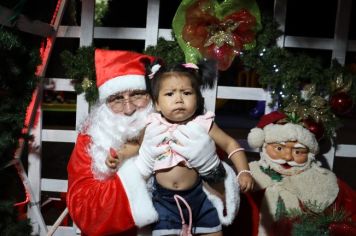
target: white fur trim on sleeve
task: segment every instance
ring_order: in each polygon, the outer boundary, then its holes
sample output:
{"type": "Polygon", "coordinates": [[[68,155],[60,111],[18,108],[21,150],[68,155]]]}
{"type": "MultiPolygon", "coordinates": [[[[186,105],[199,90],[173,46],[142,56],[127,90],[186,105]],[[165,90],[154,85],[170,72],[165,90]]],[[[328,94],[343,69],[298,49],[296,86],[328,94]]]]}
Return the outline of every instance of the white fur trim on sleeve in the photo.
{"type": "Polygon", "coordinates": [[[127,194],[129,201],[130,206],[135,223],[138,227],[142,227],[152,223],[158,220],[158,215],[153,205],[151,197],[148,190],[147,184],[137,168],[134,163],[134,158],[129,159],[125,161],[118,171],[118,174],[122,182],[127,194]]]}
{"type": "Polygon", "coordinates": [[[210,200],[217,210],[220,220],[223,225],[230,225],[233,221],[238,211],[240,203],[239,186],[237,182],[235,177],[236,175],[233,169],[226,163],[222,162],[226,171],[227,175],[224,181],[225,191],[225,198],[226,208],[221,199],[204,188],[204,192],[206,193],[209,200],[210,200]],[[226,209],[226,216],[224,213],[224,209],[226,209]]]}
{"type": "Polygon", "coordinates": [[[106,157],[107,159],[108,152],[106,152],[101,148],[94,145],[93,144],[89,150],[89,153],[92,157],[92,167],[91,165],[93,176],[94,174],[94,178],[101,180],[102,180],[106,179],[115,174],[116,170],[113,170],[106,165],[105,163],[106,157]]]}
{"type": "Polygon", "coordinates": [[[99,92],[99,97],[100,101],[103,101],[111,95],[121,92],[129,90],[144,90],[146,89],[145,78],[143,75],[125,75],[123,76],[119,76],[115,78],[113,78],[106,82],[98,88],[99,92]]]}

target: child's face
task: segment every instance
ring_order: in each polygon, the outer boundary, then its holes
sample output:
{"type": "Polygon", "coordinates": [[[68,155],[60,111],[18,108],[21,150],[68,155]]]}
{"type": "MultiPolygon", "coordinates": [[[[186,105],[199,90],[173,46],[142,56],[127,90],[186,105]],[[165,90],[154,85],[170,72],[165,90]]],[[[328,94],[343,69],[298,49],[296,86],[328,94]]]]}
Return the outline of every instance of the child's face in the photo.
{"type": "Polygon", "coordinates": [[[161,81],[159,94],[158,95],[158,99],[155,105],[157,111],[162,113],[162,114],[167,120],[180,123],[189,120],[194,114],[196,110],[197,106],[197,98],[196,93],[192,86],[189,78],[185,76],[172,76],[165,78],[161,81]]]}

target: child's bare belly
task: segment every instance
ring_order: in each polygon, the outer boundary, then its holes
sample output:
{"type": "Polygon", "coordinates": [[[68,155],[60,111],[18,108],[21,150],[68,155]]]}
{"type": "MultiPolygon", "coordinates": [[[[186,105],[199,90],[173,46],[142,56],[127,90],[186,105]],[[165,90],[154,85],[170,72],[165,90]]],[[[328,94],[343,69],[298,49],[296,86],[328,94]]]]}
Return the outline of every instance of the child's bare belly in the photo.
{"type": "Polygon", "coordinates": [[[190,169],[184,166],[179,166],[179,165],[170,169],[157,171],[156,174],[156,179],[159,184],[164,187],[168,189],[175,190],[186,190],[192,188],[196,183],[198,177],[198,173],[194,169],[190,169]]]}

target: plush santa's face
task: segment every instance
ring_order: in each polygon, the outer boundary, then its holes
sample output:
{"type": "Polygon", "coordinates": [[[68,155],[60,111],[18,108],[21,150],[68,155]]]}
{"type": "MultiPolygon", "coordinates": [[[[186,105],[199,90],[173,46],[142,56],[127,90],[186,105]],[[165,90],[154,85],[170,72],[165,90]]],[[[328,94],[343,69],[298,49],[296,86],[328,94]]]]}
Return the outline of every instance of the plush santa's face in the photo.
{"type": "Polygon", "coordinates": [[[288,142],[271,143],[265,144],[262,151],[261,156],[269,167],[279,173],[283,175],[295,175],[300,173],[309,168],[314,155],[310,153],[307,147],[297,142],[293,141],[286,141],[288,142]]]}

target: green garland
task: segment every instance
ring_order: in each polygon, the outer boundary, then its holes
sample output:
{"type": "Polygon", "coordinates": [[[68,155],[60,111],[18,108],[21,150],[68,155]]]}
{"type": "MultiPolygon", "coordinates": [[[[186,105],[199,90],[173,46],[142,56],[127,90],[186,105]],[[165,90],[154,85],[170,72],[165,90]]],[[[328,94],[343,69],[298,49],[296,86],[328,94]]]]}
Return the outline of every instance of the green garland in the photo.
{"type": "Polygon", "coordinates": [[[96,0],[95,3],[95,16],[94,20],[95,22],[95,26],[101,26],[103,25],[103,21],[102,23],[104,17],[107,13],[109,8],[109,1],[107,0],[96,0]]]}
{"type": "Polygon", "coordinates": [[[19,198],[23,199],[24,195],[19,197],[10,194],[14,192],[19,195],[23,195],[19,189],[23,188],[22,184],[14,181],[14,176],[18,175],[15,168],[5,167],[14,157],[15,150],[18,146],[18,141],[22,134],[27,107],[31,99],[33,91],[37,84],[38,79],[35,75],[36,68],[40,61],[38,49],[32,48],[34,46],[25,46],[25,40],[21,40],[22,36],[20,32],[0,28],[0,86],[0,148],[0,186],[2,190],[0,194],[0,235],[30,235],[32,228],[28,219],[18,219],[19,215],[17,211],[14,207],[14,202],[19,198]]]}
{"type": "Polygon", "coordinates": [[[351,73],[347,68],[342,66],[334,60],[331,67],[325,68],[320,58],[315,58],[302,53],[292,53],[285,48],[281,48],[276,45],[276,38],[282,34],[278,29],[278,24],[266,15],[261,18],[263,27],[256,37],[257,44],[255,48],[244,52],[240,59],[246,68],[246,70],[255,70],[259,77],[259,84],[263,87],[271,91],[272,99],[270,106],[274,106],[278,105],[280,110],[290,114],[294,113],[304,119],[311,118],[317,122],[322,124],[325,130],[325,136],[333,137],[336,129],[340,126],[340,119],[331,111],[328,99],[336,91],[333,85],[338,78],[342,77],[345,84],[349,84],[348,93],[356,102],[356,82],[355,84],[356,75],[351,73]],[[305,87],[309,86],[312,90],[306,90],[305,87]],[[307,98],[302,95],[308,94],[307,98]],[[318,104],[315,102],[317,97],[318,104]]]}
{"type": "Polygon", "coordinates": [[[74,86],[75,90],[78,94],[85,93],[85,97],[87,102],[92,105],[97,101],[98,97],[98,91],[96,85],[96,80],[94,60],[94,54],[95,48],[92,46],[88,46],[84,47],[80,47],[75,54],[68,51],[63,51],[60,56],[64,67],[66,71],[65,73],[67,77],[72,79],[74,86]]]}
{"type": "Polygon", "coordinates": [[[0,108],[0,166],[6,163],[13,158],[14,152],[18,144],[18,140],[21,135],[21,131],[23,127],[27,107],[31,99],[33,90],[36,86],[38,79],[35,75],[36,68],[40,61],[37,50],[26,47],[17,35],[10,31],[1,28],[0,33],[0,63],[1,67],[0,72],[0,97],[1,101],[0,108]]]}
{"type": "MultiPolygon", "coordinates": [[[[278,24],[268,15],[262,13],[261,20],[262,26],[260,31],[256,35],[256,46],[246,51],[236,60],[240,60],[246,70],[255,70],[259,77],[259,81],[260,86],[271,91],[272,101],[269,105],[274,107],[278,105],[279,109],[289,114],[293,113],[302,119],[311,118],[317,122],[322,124],[325,131],[325,137],[333,137],[336,129],[340,126],[340,119],[333,113],[327,100],[331,95],[338,91],[347,87],[347,92],[356,103],[356,75],[351,73],[347,68],[334,61],[330,67],[325,68],[320,58],[312,57],[302,53],[293,53],[285,48],[281,48],[276,45],[276,39],[283,34],[278,28],[278,24]],[[341,77],[345,85],[340,90],[335,89],[335,85],[341,77]],[[302,94],[308,94],[307,98],[302,94]]],[[[87,101],[91,104],[97,99],[97,92],[95,84],[95,76],[93,60],[93,47],[88,48],[84,47],[79,49],[74,55],[69,52],[65,52],[62,58],[67,70],[67,76],[73,79],[76,85],[76,90],[78,93],[85,92],[87,101]]],[[[184,54],[177,42],[175,36],[172,41],[168,41],[162,38],[159,38],[157,45],[148,47],[143,53],[159,57],[163,59],[167,64],[174,64],[184,60],[184,54]]]]}
{"type": "MultiPolygon", "coordinates": [[[[281,224],[287,225],[290,224],[290,229],[286,232],[279,232],[282,233],[286,233],[290,230],[290,235],[295,236],[329,236],[331,231],[336,229],[332,229],[333,225],[341,224],[349,225],[355,228],[355,222],[352,222],[352,219],[347,214],[344,209],[340,209],[336,210],[335,207],[330,207],[325,210],[321,211],[320,209],[325,209],[324,205],[313,202],[308,202],[304,203],[305,207],[305,210],[297,209],[286,209],[282,200],[280,198],[277,207],[277,212],[276,216],[277,220],[275,224],[277,231],[281,224]],[[307,209],[313,209],[312,211],[307,209]]],[[[283,230],[289,227],[284,226],[283,230]]]]}
{"type": "Polygon", "coordinates": [[[165,63],[169,66],[170,65],[178,64],[179,63],[184,62],[185,58],[183,51],[182,51],[177,42],[173,34],[172,35],[172,36],[174,40],[172,41],[168,41],[163,38],[159,38],[156,46],[150,46],[146,48],[143,53],[149,55],[151,55],[157,57],[162,58],[164,62],[165,63]]]}
{"type": "Polygon", "coordinates": [[[13,202],[5,201],[1,201],[0,204],[0,235],[17,236],[26,236],[31,235],[32,229],[29,219],[22,220],[18,220],[18,215],[19,215],[15,208],[13,206],[13,202]]]}

